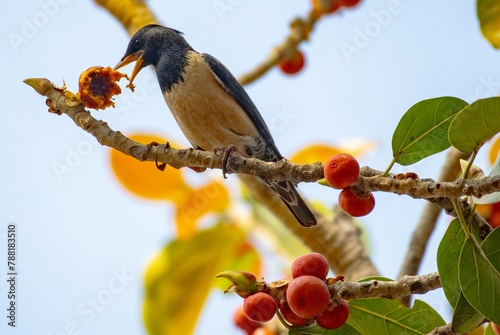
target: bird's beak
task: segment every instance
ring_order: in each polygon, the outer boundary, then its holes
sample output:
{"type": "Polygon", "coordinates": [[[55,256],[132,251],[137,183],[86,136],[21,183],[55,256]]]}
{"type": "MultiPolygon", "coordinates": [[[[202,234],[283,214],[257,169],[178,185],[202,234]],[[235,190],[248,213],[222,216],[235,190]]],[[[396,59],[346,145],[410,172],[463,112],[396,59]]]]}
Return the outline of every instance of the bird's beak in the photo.
{"type": "Polygon", "coordinates": [[[130,86],[132,84],[134,79],[139,72],[142,68],[144,62],[142,56],[143,56],[143,52],[144,51],[140,50],[136,52],[126,56],[115,66],[114,70],[116,70],[133,62],[136,61],[136,63],[132,72],[130,80],[130,86]]]}

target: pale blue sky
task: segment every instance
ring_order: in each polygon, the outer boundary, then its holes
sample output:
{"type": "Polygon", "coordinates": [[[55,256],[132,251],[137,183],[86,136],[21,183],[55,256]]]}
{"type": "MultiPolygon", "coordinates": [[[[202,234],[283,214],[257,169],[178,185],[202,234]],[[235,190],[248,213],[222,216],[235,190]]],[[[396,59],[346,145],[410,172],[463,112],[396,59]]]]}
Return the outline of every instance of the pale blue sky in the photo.
{"type": "MultiPolygon", "coordinates": [[[[58,84],[65,80],[70,90],[76,91],[78,75],[88,67],[96,65],[115,65],[123,54],[129,38],[114,18],[90,1],[41,0],[9,3],[4,6],[0,23],[3,66],[1,141],[3,158],[0,167],[0,272],[5,273],[5,238],[8,222],[15,222],[18,227],[18,326],[14,331],[0,317],[0,334],[68,334],[72,331],[81,334],[143,334],[142,315],[142,276],[148,261],[171,237],[172,209],[166,203],[144,201],[124,192],[109,170],[108,150],[76,127],[69,118],[47,113],[43,98],[21,82],[27,77],[46,77],[58,84]],[[92,299],[99,295],[108,305],[92,307],[92,299]],[[59,164],[67,167],[67,173],[57,174],[53,168],[59,164]]],[[[375,0],[363,2],[357,9],[324,19],[318,24],[309,41],[300,46],[307,58],[307,66],[297,77],[285,77],[276,68],[246,89],[270,125],[282,112],[292,116],[281,125],[269,126],[283,155],[288,156],[304,145],[319,142],[334,144],[361,138],[377,141],[378,148],[361,159],[361,164],[384,170],[391,159],[391,135],[401,115],[413,104],[423,99],[446,95],[457,96],[468,101],[497,94],[500,89],[499,55],[480,34],[473,1],[414,1],[375,0]],[[348,57],[342,50],[356,48],[356,52],[348,57]]],[[[163,23],[184,32],[186,38],[196,50],[212,54],[219,59],[237,76],[257,65],[287,33],[290,19],[307,12],[309,1],[247,1],[211,0],[207,1],[149,1],[150,5],[163,23]],[[232,4],[232,11],[218,13],[213,4],[221,3],[232,4]]],[[[424,202],[394,195],[376,193],[376,209],[361,221],[367,229],[374,261],[384,276],[395,277],[424,202]]],[[[145,87],[140,95],[127,93],[117,99],[117,109],[92,113],[125,133],[140,131],[159,133],[187,146],[186,141],[169,113],[150,69],[137,76],[136,83],[145,87]]],[[[239,335],[231,324],[231,314],[239,299],[214,291],[195,334],[239,335]]],[[[410,167],[395,167],[395,171],[414,171],[423,177],[437,177],[444,153],[410,167]]],[[[421,270],[422,274],[436,270],[435,249],[450,219],[442,217],[421,270]]],[[[339,192],[315,185],[301,185],[300,189],[307,198],[320,200],[327,204],[335,202],[339,192]]],[[[446,301],[439,291],[423,298],[449,319],[446,301]]],[[[6,287],[4,279],[0,283],[0,310],[7,308],[6,287]]],[[[232,175],[227,182],[235,186],[237,178],[232,175]]],[[[485,164],[482,155],[478,164],[485,164]]]]}

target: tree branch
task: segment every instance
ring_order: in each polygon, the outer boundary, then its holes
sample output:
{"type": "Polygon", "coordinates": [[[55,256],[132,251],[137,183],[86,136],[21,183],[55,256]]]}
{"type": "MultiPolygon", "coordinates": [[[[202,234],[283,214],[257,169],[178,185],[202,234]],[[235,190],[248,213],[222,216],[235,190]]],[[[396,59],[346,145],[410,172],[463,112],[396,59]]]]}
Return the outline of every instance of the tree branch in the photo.
{"type": "MultiPolygon", "coordinates": [[[[435,272],[419,276],[406,276],[396,281],[373,280],[362,282],[353,282],[335,279],[327,279],[330,295],[336,299],[340,298],[348,300],[358,299],[375,298],[397,299],[414,294],[425,294],[430,291],[441,288],[439,273],[435,272]]],[[[289,281],[287,278],[272,282],[264,282],[261,289],[269,293],[274,297],[278,299],[284,299],[289,281]]]]}
{"type": "Polygon", "coordinates": [[[124,27],[131,36],[140,28],[145,25],[154,23],[159,24],[159,22],[154,14],[143,0],[95,0],[96,3],[104,8],[118,20],[124,27]]]}
{"type": "MultiPolygon", "coordinates": [[[[298,225],[295,218],[275,193],[270,190],[258,176],[263,177],[274,178],[272,173],[281,174],[281,178],[294,175],[295,180],[304,179],[314,181],[322,177],[322,167],[320,163],[311,165],[296,165],[284,160],[276,163],[272,163],[236,156],[231,156],[227,165],[228,172],[245,173],[239,175],[244,184],[248,187],[252,196],[267,207],[311,249],[322,253],[329,260],[330,266],[336,273],[342,273],[349,278],[357,279],[378,274],[361,242],[359,229],[355,225],[352,218],[339,211],[334,220],[330,222],[317,212],[318,225],[313,228],[305,229],[298,225]],[[280,172],[280,166],[285,166],[286,173],[280,172]],[[312,172],[318,174],[311,177],[312,172]]],[[[113,148],[142,161],[156,161],[169,164],[176,168],[193,166],[222,169],[223,164],[223,156],[216,153],[197,150],[191,148],[178,150],[170,148],[168,144],[153,144],[145,145],[134,141],[128,138],[120,132],[112,130],[107,123],[96,119],[75,100],[72,93],[56,88],[47,79],[31,79],[26,81],[39,93],[48,97],[46,103],[49,107],[49,111],[56,114],[66,114],[80,127],[95,137],[99,143],[113,148]]]]}
{"type": "MultiPolygon", "coordinates": [[[[52,86],[37,92],[49,98],[47,104],[52,112],[59,114],[65,113],[80,127],[94,136],[102,144],[116,149],[141,161],[155,161],[168,164],[176,168],[187,167],[204,167],[212,169],[222,169],[224,164],[221,154],[217,152],[203,151],[192,149],[171,149],[168,144],[154,145],[145,145],[131,140],[120,132],[112,130],[107,123],[96,119],[75,100],[70,92],[62,90],[52,86]]],[[[452,182],[437,182],[431,179],[400,179],[398,175],[390,174],[385,177],[380,177],[381,172],[368,167],[362,167],[359,178],[352,186],[366,192],[373,192],[380,191],[409,196],[419,199],[427,199],[444,208],[442,199],[446,198],[453,199],[465,196],[475,196],[479,198],[483,195],[500,191],[500,176],[487,177],[480,179],[458,179],[452,182]]],[[[290,180],[295,183],[306,182],[315,182],[323,178],[323,165],[319,162],[311,164],[294,164],[285,159],[278,162],[267,162],[254,158],[247,158],[234,154],[229,158],[225,167],[228,173],[238,173],[258,176],[267,180],[290,180]]],[[[35,79],[48,81],[47,79],[35,79]]]]}
{"type": "Polygon", "coordinates": [[[441,284],[438,272],[436,272],[418,276],[405,276],[397,281],[388,281],[372,280],[364,282],[335,282],[332,287],[343,299],[355,299],[381,297],[392,299],[397,299],[414,294],[424,294],[428,292],[442,287],[441,284]]]}

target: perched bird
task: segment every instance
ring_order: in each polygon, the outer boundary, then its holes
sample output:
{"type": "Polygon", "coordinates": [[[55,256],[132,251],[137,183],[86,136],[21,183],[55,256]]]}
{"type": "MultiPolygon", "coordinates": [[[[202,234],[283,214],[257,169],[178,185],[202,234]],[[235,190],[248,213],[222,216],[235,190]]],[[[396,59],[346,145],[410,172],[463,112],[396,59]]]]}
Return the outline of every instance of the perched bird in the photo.
{"type": "MultiPolygon", "coordinates": [[[[154,67],[164,98],[178,125],[194,148],[202,150],[211,150],[215,148],[226,148],[233,146],[243,155],[271,162],[278,161],[283,158],[276,146],[268,128],[258,110],[244,89],[224,65],[211,55],[196,52],[181,35],[179,31],[158,25],[147,25],[138,30],[130,41],[124,56],[114,69],[118,69],[136,60],[131,76],[130,84],[141,69],[150,65],[154,67]]],[[[265,181],[268,186],[279,195],[302,226],[308,227],[316,224],[316,218],[298,193],[293,183],[289,181],[265,181]]]]}

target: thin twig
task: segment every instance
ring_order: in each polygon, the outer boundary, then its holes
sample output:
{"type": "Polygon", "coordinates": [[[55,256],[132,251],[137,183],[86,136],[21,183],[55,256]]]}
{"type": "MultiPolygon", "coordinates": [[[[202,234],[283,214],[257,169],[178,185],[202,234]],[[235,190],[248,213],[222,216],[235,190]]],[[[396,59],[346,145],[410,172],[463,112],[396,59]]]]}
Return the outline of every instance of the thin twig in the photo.
{"type": "Polygon", "coordinates": [[[307,15],[305,18],[296,18],[290,26],[291,30],[289,34],[281,44],[273,48],[268,57],[246,74],[241,75],[238,80],[243,86],[256,80],[278,64],[283,59],[289,57],[296,51],[299,44],[307,39],[312,31],[317,20],[321,17],[321,13],[313,8],[307,15]]]}

